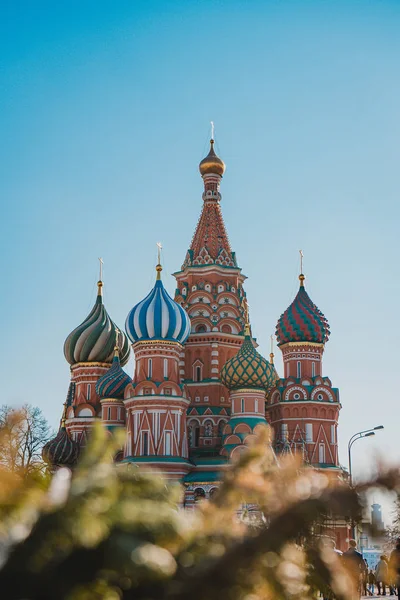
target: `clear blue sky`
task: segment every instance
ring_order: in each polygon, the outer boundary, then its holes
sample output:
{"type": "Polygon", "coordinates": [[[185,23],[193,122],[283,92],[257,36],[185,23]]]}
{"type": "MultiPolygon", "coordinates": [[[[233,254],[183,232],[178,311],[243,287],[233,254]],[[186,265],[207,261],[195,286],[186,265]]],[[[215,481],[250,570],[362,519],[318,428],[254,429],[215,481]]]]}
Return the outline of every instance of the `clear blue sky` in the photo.
{"type": "Polygon", "coordinates": [[[181,266],[201,209],[202,183],[196,166],[207,150],[210,119],[216,123],[217,150],[228,165],[222,187],[223,211],[231,242],[246,276],[253,328],[264,354],[269,353],[269,339],[278,318],[297,292],[298,249],[304,250],[307,291],[330,320],[332,335],[326,349],[324,371],[341,390],[340,451],[345,464],[347,439],[354,431],[383,423],[386,431],[353,447],[355,473],[366,469],[378,448],[387,458],[400,459],[397,381],[399,370],[399,265],[400,1],[302,0],[105,1],[36,2],[11,0],[0,3],[0,180],[3,215],[1,225],[2,402],[17,404],[28,401],[39,406],[56,427],[69,382],[69,368],[61,352],[66,335],[85,317],[94,302],[99,256],[104,257],[105,301],[112,318],[122,327],[128,311],[149,289],[154,279],[155,241],[164,242],[165,283],[172,294],[175,285],[169,274],[181,266]]]}

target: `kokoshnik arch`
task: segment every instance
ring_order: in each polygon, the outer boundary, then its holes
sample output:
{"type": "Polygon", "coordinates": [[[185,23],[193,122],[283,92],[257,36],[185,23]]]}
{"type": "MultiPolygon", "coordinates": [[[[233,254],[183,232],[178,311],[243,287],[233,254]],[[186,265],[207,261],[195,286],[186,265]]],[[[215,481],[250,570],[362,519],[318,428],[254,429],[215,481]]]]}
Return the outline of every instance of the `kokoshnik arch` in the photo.
{"type": "MultiPolygon", "coordinates": [[[[337,429],[340,406],[338,390],[323,373],[322,358],[330,332],[327,320],[307,294],[301,273],[299,290],[292,303],[278,320],[276,331],[277,342],[283,356],[284,374],[280,378],[275,368],[272,352],[268,361],[258,353],[249,322],[243,274],[230,244],[222,216],[220,186],[226,164],[216,155],[212,139],[209,153],[198,166],[204,185],[202,210],[192,241],[180,270],[175,273],[176,287],[174,299],[169,296],[162,283],[160,261],[157,265],[155,285],[145,298],[136,304],[127,316],[124,334],[112,320],[103,303],[101,279],[95,305],[85,320],[69,334],[64,345],[64,353],[71,370],[71,379],[58,435],[44,447],[43,456],[52,468],[74,465],[94,423],[100,420],[110,431],[122,427],[126,432],[126,443],[115,460],[135,464],[183,483],[185,487],[184,505],[191,508],[198,498],[210,497],[217,488],[223,472],[230,460],[245,449],[261,425],[268,422],[274,430],[274,449],[278,458],[281,453],[300,453],[307,464],[334,477],[342,476],[338,458],[337,429]],[[129,358],[130,345],[135,357],[135,367],[132,379],[123,369],[129,358]]],[[[336,524],[334,533],[339,547],[348,535],[344,522],[336,524]]]]}

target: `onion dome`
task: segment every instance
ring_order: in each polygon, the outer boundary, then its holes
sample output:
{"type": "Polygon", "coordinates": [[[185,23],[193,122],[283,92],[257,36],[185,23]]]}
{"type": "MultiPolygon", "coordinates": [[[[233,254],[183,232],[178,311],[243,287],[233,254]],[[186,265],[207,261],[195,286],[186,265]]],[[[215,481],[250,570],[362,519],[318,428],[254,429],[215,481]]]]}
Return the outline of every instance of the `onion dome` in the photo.
{"type": "Polygon", "coordinates": [[[71,365],[81,362],[96,362],[111,363],[113,359],[113,350],[117,340],[120,356],[120,361],[122,365],[126,364],[129,358],[130,349],[128,340],[124,333],[119,330],[108,314],[103,304],[102,289],[103,284],[101,280],[98,283],[98,295],[94,306],[87,318],[76,328],[70,333],[65,342],[64,347],[64,354],[66,359],[71,365]]]}
{"type": "Polygon", "coordinates": [[[209,174],[216,174],[222,177],[224,173],[225,169],[225,163],[215,154],[214,147],[214,141],[212,138],[210,141],[210,150],[207,156],[200,162],[199,167],[200,172],[202,176],[209,174]]]}
{"type": "Polygon", "coordinates": [[[45,444],[42,450],[42,459],[50,466],[73,466],[78,460],[80,448],[77,442],[72,439],[67,431],[65,423],[67,403],[65,403],[63,415],[61,421],[60,428],[55,438],[54,438],[45,444]]]}
{"type": "Polygon", "coordinates": [[[304,283],[305,276],[301,273],[299,277],[300,283],[300,288],[295,298],[291,304],[281,316],[278,321],[276,331],[278,345],[282,345],[288,342],[311,342],[323,344],[327,342],[330,334],[329,323],[323,314],[312,301],[305,290],[304,283]]]}
{"type": "Polygon", "coordinates": [[[131,378],[128,375],[121,367],[118,347],[117,345],[114,350],[114,356],[111,368],[102,376],[96,381],[96,392],[101,398],[124,399],[124,391],[128,384],[132,382],[131,378]]]}
{"type": "Polygon", "coordinates": [[[263,357],[259,353],[254,347],[250,334],[250,328],[246,324],[245,333],[245,338],[240,349],[237,354],[226,362],[221,371],[220,377],[223,384],[230,390],[246,388],[262,389],[269,390],[275,383],[275,368],[263,357]]]}
{"type": "Polygon", "coordinates": [[[161,278],[162,267],[160,263],[156,265],[157,277],[155,285],[148,295],[131,310],[126,319],[126,332],[132,343],[145,340],[164,340],[174,342],[184,343],[188,337],[190,332],[190,318],[185,310],[169,296],[162,283],[161,278]]]}

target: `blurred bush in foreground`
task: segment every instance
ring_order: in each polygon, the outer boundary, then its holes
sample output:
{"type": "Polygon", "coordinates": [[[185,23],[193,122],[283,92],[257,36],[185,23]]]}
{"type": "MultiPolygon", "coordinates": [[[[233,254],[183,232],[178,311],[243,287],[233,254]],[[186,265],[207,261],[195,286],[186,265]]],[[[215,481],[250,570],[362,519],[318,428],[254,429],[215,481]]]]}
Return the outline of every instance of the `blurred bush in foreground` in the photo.
{"type": "MultiPolygon", "coordinates": [[[[345,484],[332,487],[325,476],[292,460],[277,466],[270,447],[268,429],[227,473],[223,484],[213,500],[202,503],[193,513],[177,508],[183,492],[179,485],[168,485],[160,478],[144,473],[133,466],[114,466],[111,458],[121,443],[120,439],[111,440],[100,426],[94,432],[91,443],[72,476],[69,470],[61,469],[54,476],[48,489],[37,481],[25,480],[6,470],[0,471],[0,588],[3,600],[84,600],[101,599],[248,600],[289,598],[295,600],[314,598],[317,590],[329,586],[338,599],[352,598],[352,584],[332,549],[319,543],[313,532],[318,519],[327,514],[354,516],[361,511],[358,495],[345,484]],[[249,527],[237,512],[242,502],[258,504],[262,516],[257,525],[249,527]]],[[[372,484],[398,491],[398,472],[386,471],[372,484]]]]}

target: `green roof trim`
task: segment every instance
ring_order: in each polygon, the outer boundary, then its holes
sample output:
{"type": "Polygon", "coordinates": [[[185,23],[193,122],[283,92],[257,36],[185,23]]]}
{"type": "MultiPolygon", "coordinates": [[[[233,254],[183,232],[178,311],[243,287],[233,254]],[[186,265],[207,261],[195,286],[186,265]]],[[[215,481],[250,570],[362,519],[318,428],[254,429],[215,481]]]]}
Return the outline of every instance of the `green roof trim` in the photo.
{"type": "MultiPolygon", "coordinates": [[[[241,416],[235,417],[234,416],[230,418],[229,425],[232,425],[233,430],[234,426],[240,423],[244,423],[250,425],[248,426],[255,427],[257,424],[262,423],[267,424],[266,419],[262,417],[239,417],[241,416]]],[[[230,435],[234,434],[232,430],[232,434],[227,434],[225,435],[230,435]]]]}
{"type": "Polygon", "coordinates": [[[196,416],[196,414],[192,414],[192,410],[196,410],[196,411],[199,416],[204,415],[207,410],[212,412],[210,414],[217,415],[221,414],[223,410],[225,410],[227,414],[222,416],[229,416],[230,414],[230,407],[222,407],[202,405],[200,406],[190,406],[187,413],[188,417],[192,416],[196,416]]]}
{"type": "Polygon", "coordinates": [[[220,473],[216,471],[200,471],[198,472],[194,472],[187,474],[184,478],[184,483],[198,483],[217,482],[221,481],[222,477],[220,473]]]}
{"type": "Polygon", "coordinates": [[[129,457],[124,459],[121,463],[137,463],[141,462],[152,463],[150,462],[157,463],[180,463],[188,465],[192,464],[188,460],[179,457],[165,456],[159,456],[153,455],[151,456],[147,456],[129,457]]]}
{"type": "Polygon", "coordinates": [[[227,459],[221,456],[217,456],[215,457],[197,458],[193,458],[192,462],[196,465],[198,466],[205,465],[209,465],[213,466],[214,464],[217,465],[227,464],[227,459]]]}

